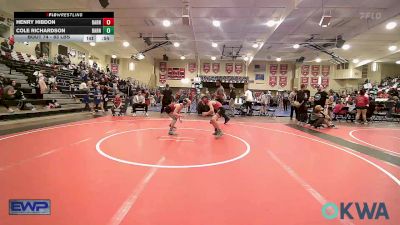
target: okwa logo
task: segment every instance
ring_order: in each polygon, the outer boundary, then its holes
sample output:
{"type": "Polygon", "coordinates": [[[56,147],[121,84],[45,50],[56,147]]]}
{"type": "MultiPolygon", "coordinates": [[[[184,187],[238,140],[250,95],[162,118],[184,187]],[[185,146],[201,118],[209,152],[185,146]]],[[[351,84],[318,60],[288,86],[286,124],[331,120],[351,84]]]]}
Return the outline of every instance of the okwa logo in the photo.
{"type": "Polygon", "coordinates": [[[340,213],[340,219],[354,219],[354,216],[358,216],[358,218],[362,220],[367,219],[372,219],[376,220],[380,219],[384,219],[389,220],[389,215],[384,202],[380,202],[378,203],[373,201],[372,205],[364,202],[362,203],[354,202],[350,202],[346,203],[340,202],[340,211],[338,206],[334,203],[327,203],[323,205],[322,210],[322,215],[327,219],[333,219],[337,218],[340,213]]]}

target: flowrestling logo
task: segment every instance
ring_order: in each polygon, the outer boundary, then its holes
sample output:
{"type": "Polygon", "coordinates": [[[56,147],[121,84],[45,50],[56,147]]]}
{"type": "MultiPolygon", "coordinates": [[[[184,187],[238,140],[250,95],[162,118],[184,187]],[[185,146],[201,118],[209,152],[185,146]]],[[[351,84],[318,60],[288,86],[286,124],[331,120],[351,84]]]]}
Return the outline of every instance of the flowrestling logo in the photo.
{"type": "Polygon", "coordinates": [[[36,199],[36,200],[31,199],[27,200],[17,199],[10,199],[9,202],[9,215],[50,215],[50,200],[40,200],[36,199]]]}
{"type": "Polygon", "coordinates": [[[322,214],[325,218],[330,220],[338,217],[338,215],[340,219],[349,219],[351,220],[357,217],[362,220],[366,219],[373,220],[384,219],[389,220],[389,215],[385,203],[381,202],[373,202],[371,205],[365,202],[361,203],[357,202],[350,202],[346,203],[342,202],[338,205],[330,202],[323,205],[322,210],[322,214]]]}

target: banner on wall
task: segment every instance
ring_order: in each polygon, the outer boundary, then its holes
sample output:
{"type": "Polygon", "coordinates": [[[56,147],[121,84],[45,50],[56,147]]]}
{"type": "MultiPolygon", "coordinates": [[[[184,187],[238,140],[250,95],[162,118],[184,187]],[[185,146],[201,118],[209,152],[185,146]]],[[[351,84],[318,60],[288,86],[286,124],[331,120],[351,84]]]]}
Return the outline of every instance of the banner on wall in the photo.
{"type": "Polygon", "coordinates": [[[301,68],[301,74],[304,76],[308,76],[310,69],[310,65],[302,65],[301,68]]]}
{"type": "Polygon", "coordinates": [[[286,75],[288,70],[288,64],[280,64],[280,74],[282,75],[286,75]]]}
{"type": "Polygon", "coordinates": [[[241,63],[235,63],[235,72],[238,74],[242,73],[243,69],[243,64],[241,63]]]}
{"type": "Polygon", "coordinates": [[[206,74],[207,73],[210,71],[210,63],[204,63],[203,66],[203,70],[206,74]]]}
{"type": "Polygon", "coordinates": [[[188,65],[189,68],[188,69],[190,73],[194,73],[196,71],[197,67],[196,68],[196,63],[189,63],[189,67],[188,65]]]}
{"type": "Polygon", "coordinates": [[[311,74],[314,76],[316,76],[320,74],[320,65],[312,65],[311,70],[311,74]]]}
{"type": "Polygon", "coordinates": [[[168,73],[167,79],[172,80],[179,80],[185,78],[185,68],[168,68],[168,72],[167,75],[168,73]]]}
{"type": "Polygon", "coordinates": [[[163,84],[164,83],[166,82],[166,77],[167,67],[167,63],[165,62],[160,62],[159,67],[160,70],[159,75],[159,82],[163,84]]]}
{"type": "Polygon", "coordinates": [[[310,77],[301,77],[301,81],[300,79],[301,83],[302,84],[303,84],[307,87],[308,86],[309,78],[310,77]]]}
{"type": "Polygon", "coordinates": [[[220,63],[213,63],[212,65],[212,69],[213,73],[217,74],[218,72],[219,74],[220,68],[220,63]]]}
{"type": "Polygon", "coordinates": [[[226,72],[229,74],[233,72],[233,63],[226,63],[225,66],[226,72]]]}
{"type": "Polygon", "coordinates": [[[118,74],[118,64],[111,64],[111,70],[112,74],[118,74]]]}
{"type": "Polygon", "coordinates": [[[322,77],[321,80],[321,86],[324,86],[322,87],[327,88],[329,85],[329,77],[322,77]]]}
{"type": "Polygon", "coordinates": [[[269,85],[273,87],[276,86],[277,82],[277,76],[269,76],[269,85]]]}
{"type": "Polygon", "coordinates": [[[278,65],[276,64],[270,64],[270,71],[271,75],[275,75],[276,74],[278,69],[278,65]]]}
{"type": "Polygon", "coordinates": [[[255,80],[264,80],[265,78],[264,79],[264,74],[255,74],[255,80]]]}
{"type": "Polygon", "coordinates": [[[287,77],[285,76],[279,76],[279,84],[281,87],[285,87],[287,84],[287,77]]]}
{"type": "Polygon", "coordinates": [[[319,78],[317,77],[311,77],[310,86],[314,88],[315,90],[318,86],[318,82],[319,78]]]}
{"type": "Polygon", "coordinates": [[[330,72],[330,66],[328,65],[322,65],[321,72],[322,75],[324,76],[328,76],[330,72]]]}

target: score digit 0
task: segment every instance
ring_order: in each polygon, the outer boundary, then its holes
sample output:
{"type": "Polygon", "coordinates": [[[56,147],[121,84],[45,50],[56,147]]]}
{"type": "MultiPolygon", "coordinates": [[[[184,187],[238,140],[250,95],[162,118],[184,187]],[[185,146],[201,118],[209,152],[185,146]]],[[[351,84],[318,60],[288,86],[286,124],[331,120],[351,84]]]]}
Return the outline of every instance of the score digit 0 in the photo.
{"type": "Polygon", "coordinates": [[[114,18],[103,18],[103,26],[113,26],[114,24],[114,18]]]}

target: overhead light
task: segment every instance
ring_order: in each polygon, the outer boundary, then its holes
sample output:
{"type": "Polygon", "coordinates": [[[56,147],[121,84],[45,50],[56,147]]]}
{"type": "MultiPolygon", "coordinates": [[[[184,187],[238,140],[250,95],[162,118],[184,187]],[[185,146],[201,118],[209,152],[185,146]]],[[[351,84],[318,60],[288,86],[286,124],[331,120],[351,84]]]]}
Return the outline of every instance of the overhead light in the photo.
{"type": "Polygon", "coordinates": [[[258,48],[259,47],[258,43],[255,43],[251,46],[254,48],[258,48]]]}
{"type": "Polygon", "coordinates": [[[212,47],[216,48],[217,46],[218,48],[218,44],[214,42],[212,42],[212,47]]]}
{"type": "Polygon", "coordinates": [[[321,62],[321,59],[320,58],[316,58],[315,60],[317,63],[321,62]]]}
{"type": "Polygon", "coordinates": [[[180,45],[180,43],[179,42],[175,42],[173,43],[174,47],[179,47],[180,45]]]}
{"type": "Polygon", "coordinates": [[[328,27],[330,25],[330,21],[332,17],[333,16],[327,15],[323,15],[321,18],[320,22],[319,23],[320,26],[323,27],[328,27]]]}
{"type": "Polygon", "coordinates": [[[213,20],[212,22],[213,26],[218,27],[220,27],[221,23],[219,20],[213,20]]]}
{"type": "Polygon", "coordinates": [[[168,20],[163,20],[162,23],[164,27],[169,27],[171,24],[172,23],[168,20]]]}
{"type": "Polygon", "coordinates": [[[397,25],[397,23],[395,22],[390,22],[386,24],[386,29],[390,30],[394,29],[397,25]]]}
{"type": "Polygon", "coordinates": [[[117,57],[114,53],[111,57],[114,59],[117,58],[117,57]]]}
{"type": "Polygon", "coordinates": [[[400,64],[400,60],[398,60],[394,63],[399,64],[400,64]]]}
{"type": "Polygon", "coordinates": [[[94,42],[90,42],[89,45],[91,46],[95,46],[97,44],[94,42]]]}
{"type": "Polygon", "coordinates": [[[354,59],[351,61],[355,64],[359,63],[359,59],[354,59]]]}
{"type": "Polygon", "coordinates": [[[249,59],[249,57],[248,56],[244,56],[243,59],[244,61],[248,61],[249,59]]]}
{"type": "Polygon", "coordinates": [[[391,46],[389,46],[388,50],[393,51],[395,51],[397,48],[397,46],[393,45],[391,46]]]}
{"type": "Polygon", "coordinates": [[[277,59],[276,57],[276,61],[280,62],[282,60],[279,56],[277,59]]]}
{"type": "Polygon", "coordinates": [[[269,27],[273,27],[274,26],[276,22],[274,20],[271,20],[267,21],[266,25],[269,27]]]}
{"type": "Polygon", "coordinates": [[[213,56],[212,55],[211,60],[215,61],[213,60],[216,60],[216,58],[217,57],[213,56]]]}
{"type": "Polygon", "coordinates": [[[350,49],[351,46],[348,44],[344,44],[342,47],[343,50],[347,50],[350,49]]]}
{"type": "Polygon", "coordinates": [[[143,53],[139,53],[136,55],[137,59],[141,60],[145,58],[144,54],[143,53]]]}
{"type": "Polygon", "coordinates": [[[297,49],[301,46],[298,44],[294,44],[293,47],[295,49],[297,49]]]}
{"type": "Polygon", "coordinates": [[[180,58],[181,60],[185,60],[186,58],[186,57],[182,55],[180,58]]]}
{"type": "Polygon", "coordinates": [[[131,44],[129,42],[125,41],[124,40],[123,45],[125,47],[127,47],[131,44]]]}

